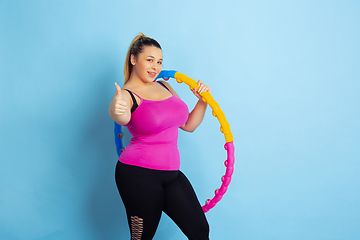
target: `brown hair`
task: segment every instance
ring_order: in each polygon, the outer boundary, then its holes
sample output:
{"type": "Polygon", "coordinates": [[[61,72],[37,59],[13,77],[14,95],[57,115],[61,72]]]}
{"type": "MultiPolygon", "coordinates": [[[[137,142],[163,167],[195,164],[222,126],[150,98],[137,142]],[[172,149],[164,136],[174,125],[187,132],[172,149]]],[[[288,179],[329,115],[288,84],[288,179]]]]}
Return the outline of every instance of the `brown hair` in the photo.
{"type": "Polygon", "coordinates": [[[151,38],[146,36],[142,33],[140,33],[133,39],[127,52],[127,53],[124,66],[124,85],[129,80],[131,72],[132,72],[131,55],[134,55],[137,59],[138,54],[142,52],[144,48],[144,46],[153,46],[157,47],[161,50],[161,47],[159,43],[155,40],[151,38]]]}

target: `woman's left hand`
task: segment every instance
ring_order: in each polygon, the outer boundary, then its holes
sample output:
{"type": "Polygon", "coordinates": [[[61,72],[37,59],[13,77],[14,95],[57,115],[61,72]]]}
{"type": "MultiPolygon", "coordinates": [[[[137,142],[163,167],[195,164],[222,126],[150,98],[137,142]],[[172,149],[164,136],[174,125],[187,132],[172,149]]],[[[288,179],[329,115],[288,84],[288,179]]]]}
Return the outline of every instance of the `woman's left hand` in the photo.
{"type": "Polygon", "coordinates": [[[211,93],[211,91],[210,87],[209,87],[203,83],[202,82],[200,79],[198,82],[198,87],[193,89],[192,91],[195,96],[200,99],[202,99],[201,95],[200,94],[204,92],[208,92],[211,93]]]}

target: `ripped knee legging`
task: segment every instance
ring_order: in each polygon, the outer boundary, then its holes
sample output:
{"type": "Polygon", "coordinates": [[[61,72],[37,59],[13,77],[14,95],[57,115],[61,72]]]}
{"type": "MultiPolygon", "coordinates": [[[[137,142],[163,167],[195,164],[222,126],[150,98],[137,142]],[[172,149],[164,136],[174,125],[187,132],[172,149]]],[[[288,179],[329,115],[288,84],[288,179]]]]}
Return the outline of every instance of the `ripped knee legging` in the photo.
{"type": "Polygon", "coordinates": [[[177,225],[188,238],[192,240],[209,240],[209,226],[204,213],[193,189],[189,181],[181,171],[170,171],[154,170],[125,164],[118,162],[116,168],[115,177],[117,186],[127,212],[127,216],[132,240],[151,240],[155,233],[163,211],[177,224],[177,225]]]}

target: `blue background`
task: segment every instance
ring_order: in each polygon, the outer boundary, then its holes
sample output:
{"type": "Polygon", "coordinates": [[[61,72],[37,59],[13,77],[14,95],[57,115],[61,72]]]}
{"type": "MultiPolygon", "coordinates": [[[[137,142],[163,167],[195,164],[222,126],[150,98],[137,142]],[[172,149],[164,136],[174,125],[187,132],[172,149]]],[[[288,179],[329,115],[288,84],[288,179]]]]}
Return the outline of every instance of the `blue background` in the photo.
{"type": "MultiPolygon", "coordinates": [[[[211,228],[211,239],[261,240],[266,239],[360,239],[360,136],[360,1],[352,1],[230,1],[160,1],[129,0],[115,1],[12,1],[0,0],[0,240],[35,240],[75,239],[80,240],[129,239],[124,209],[114,182],[114,168],[117,161],[113,132],[113,123],[108,114],[108,107],[115,91],[114,82],[123,83],[123,64],[126,52],[132,38],[140,31],[158,40],[163,47],[164,69],[174,69],[196,79],[201,79],[212,88],[212,94],[225,113],[234,135],[236,151],[235,172],[228,191],[216,207],[207,213],[211,228]]],[[[179,139],[183,170],[192,182],[202,204],[220,186],[226,152],[223,148],[225,141],[219,130],[219,124],[209,110],[203,124],[192,134],[180,132],[179,139]]],[[[155,239],[186,239],[168,217],[164,216],[159,226],[155,239]]],[[[191,108],[196,100],[185,84],[178,84],[171,79],[172,86],[191,108]]]]}

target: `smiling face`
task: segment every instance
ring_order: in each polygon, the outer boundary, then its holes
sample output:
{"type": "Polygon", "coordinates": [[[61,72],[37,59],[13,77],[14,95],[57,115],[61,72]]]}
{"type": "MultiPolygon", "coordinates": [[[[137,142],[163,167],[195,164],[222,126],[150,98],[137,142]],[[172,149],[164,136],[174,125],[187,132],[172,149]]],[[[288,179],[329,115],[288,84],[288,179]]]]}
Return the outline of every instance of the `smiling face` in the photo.
{"type": "Polygon", "coordinates": [[[133,66],[132,70],[132,74],[134,74],[144,82],[153,82],[154,80],[158,75],[161,71],[162,67],[162,63],[163,59],[162,55],[162,51],[160,48],[152,46],[145,46],[142,52],[138,54],[138,56],[137,57],[133,55],[131,57],[131,63],[133,66]]]}

